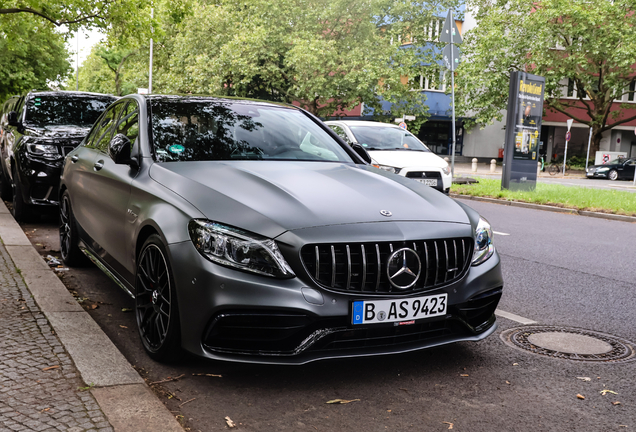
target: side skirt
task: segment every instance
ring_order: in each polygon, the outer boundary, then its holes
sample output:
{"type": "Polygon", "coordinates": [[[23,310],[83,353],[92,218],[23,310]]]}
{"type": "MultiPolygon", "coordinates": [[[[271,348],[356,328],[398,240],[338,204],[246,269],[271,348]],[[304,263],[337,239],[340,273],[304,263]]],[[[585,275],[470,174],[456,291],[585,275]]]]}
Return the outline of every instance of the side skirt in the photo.
{"type": "Polygon", "coordinates": [[[92,262],[112,280],[132,298],[136,298],[132,291],[122,279],[113,271],[112,271],[93,254],[81,241],[79,247],[79,248],[92,262]]]}

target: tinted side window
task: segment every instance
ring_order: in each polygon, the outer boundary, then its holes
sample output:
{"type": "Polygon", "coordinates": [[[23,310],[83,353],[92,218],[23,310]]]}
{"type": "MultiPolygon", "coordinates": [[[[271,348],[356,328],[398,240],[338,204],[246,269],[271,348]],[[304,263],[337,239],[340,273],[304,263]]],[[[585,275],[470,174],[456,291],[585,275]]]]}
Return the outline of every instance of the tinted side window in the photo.
{"type": "Polygon", "coordinates": [[[135,142],[139,134],[138,108],[136,101],[130,101],[122,112],[121,116],[116,129],[116,134],[123,134],[127,136],[130,140],[131,144],[135,142]]]}
{"type": "Polygon", "coordinates": [[[97,149],[104,152],[107,152],[108,146],[112,136],[114,127],[121,111],[125,106],[125,102],[123,103],[119,103],[111,107],[99,121],[99,131],[96,135],[97,137],[93,145],[97,149]]]}
{"type": "Polygon", "coordinates": [[[329,126],[337,135],[343,139],[346,143],[351,144],[351,142],[347,135],[345,131],[341,126],[335,125],[329,125],[329,126]]]}

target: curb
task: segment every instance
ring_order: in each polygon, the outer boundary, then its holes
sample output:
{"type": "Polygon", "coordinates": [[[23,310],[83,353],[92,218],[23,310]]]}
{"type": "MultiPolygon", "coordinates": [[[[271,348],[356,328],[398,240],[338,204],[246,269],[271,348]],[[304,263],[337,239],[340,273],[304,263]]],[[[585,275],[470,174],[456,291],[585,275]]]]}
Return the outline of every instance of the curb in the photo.
{"type": "Polygon", "coordinates": [[[539,204],[529,203],[484,197],[480,197],[469,195],[464,195],[451,193],[449,196],[455,198],[479,201],[510,206],[528,208],[538,210],[549,211],[559,213],[564,213],[597,218],[627,222],[636,223],[636,217],[632,216],[611,214],[607,213],[587,211],[574,209],[564,208],[554,206],[539,204]]]}
{"type": "Polygon", "coordinates": [[[157,431],[176,432],[183,432],[182,428],[174,417],[147,385],[123,355],[90,316],[76,301],[63,284],[33,247],[21,228],[11,215],[4,203],[0,200],[0,236],[13,263],[20,272],[30,293],[48,321],[78,370],[84,382],[92,387],[91,392],[101,409],[116,432],[153,432],[157,431]]]}

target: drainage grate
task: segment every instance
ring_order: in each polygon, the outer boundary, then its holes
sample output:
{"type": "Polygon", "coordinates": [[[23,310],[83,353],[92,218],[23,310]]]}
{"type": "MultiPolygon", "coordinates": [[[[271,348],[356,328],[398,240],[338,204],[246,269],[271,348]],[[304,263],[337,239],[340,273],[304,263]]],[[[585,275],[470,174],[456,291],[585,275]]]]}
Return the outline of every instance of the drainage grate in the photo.
{"type": "Polygon", "coordinates": [[[501,335],[502,340],[510,346],[537,354],[550,357],[577,361],[615,363],[629,361],[635,358],[634,344],[621,338],[598,332],[583,329],[551,326],[530,325],[504,331],[501,335]]]}

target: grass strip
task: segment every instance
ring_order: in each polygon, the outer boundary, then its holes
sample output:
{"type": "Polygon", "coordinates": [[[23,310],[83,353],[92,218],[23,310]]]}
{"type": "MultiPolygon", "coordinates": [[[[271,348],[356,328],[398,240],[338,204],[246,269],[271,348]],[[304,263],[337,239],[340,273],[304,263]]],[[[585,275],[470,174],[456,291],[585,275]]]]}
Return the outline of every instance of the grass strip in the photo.
{"type": "Polygon", "coordinates": [[[507,200],[549,205],[580,210],[600,212],[632,216],[636,216],[636,194],[631,192],[570,186],[564,186],[555,184],[537,183],[535,191],[519,191],[501,190],[501,180],[495,179],[479,179],[479,183],[469,184],[452,184],[451,193],[494,198],[507,200]]]}

